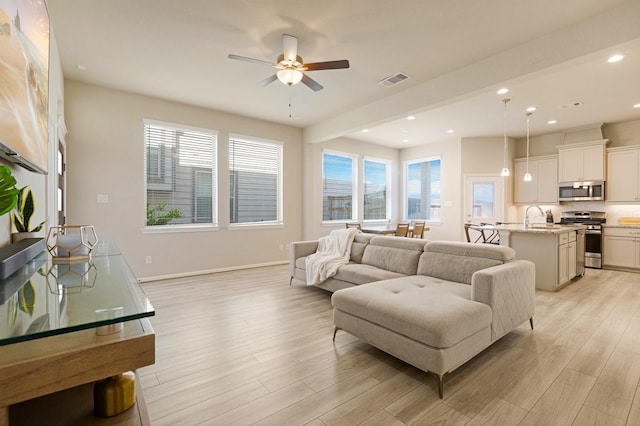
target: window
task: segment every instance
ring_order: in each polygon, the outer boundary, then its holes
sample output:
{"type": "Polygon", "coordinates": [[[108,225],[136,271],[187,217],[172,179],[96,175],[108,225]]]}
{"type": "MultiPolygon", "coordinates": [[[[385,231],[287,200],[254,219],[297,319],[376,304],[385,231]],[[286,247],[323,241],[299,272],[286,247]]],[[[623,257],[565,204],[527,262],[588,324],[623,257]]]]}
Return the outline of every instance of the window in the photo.
{"type": "Polygon", "coordinates": [[[439,157],[405,163],[405,205],[406,219],[411,220],[417,219],[435,221],[440,219],[441,197],[441,159],[439,157]]]}
{"type": "Polygon", "coordinates": [[[384,220],[388,218],[387,211],[387,196],[388,168],[386,162],[368,159],[364,159],[364,211],[363,220],[384,220]]]}
{"type": "Polygon", "coordinates": [[[282,224],[282,143],[260,140],[232,134],[229,141],[229,184],[230,224],[282,224]]]}
{"type": "Polygon", "coordinates": [[[354,178],[355,174],[354,158],[351,156],[324,152],[323,157],[323,221],[344,220],[355,220],[357,213],[354,206],[355,194],[354,178]]]}
{"type": "Polygon", "coordinates": [[[475,218],[491,218],[495,216],[494,210],[495,190],[493,182],[474,182],[472,193],[473,211],[472,216],[475,218]]]}
{"type": "Polygon", "coordinates": [[[216,192],[216,160],[217,134],[212,131],[171,124],[145,120],[144,125],[146,187],[146,200],[147,213],[146,226],[161,226],[198,224],[216,224],[217,220],[215,212],[216,192]]]}

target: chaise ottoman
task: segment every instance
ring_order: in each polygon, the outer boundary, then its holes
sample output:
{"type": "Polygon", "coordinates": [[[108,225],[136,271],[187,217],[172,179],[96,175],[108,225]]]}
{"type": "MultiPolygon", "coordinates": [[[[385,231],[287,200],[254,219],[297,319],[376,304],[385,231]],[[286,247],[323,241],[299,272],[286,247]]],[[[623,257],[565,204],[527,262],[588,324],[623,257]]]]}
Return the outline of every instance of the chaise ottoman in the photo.
{"type": "Polygon", "coordinates": [[[382,281],[338,291],[332,297],[336,330],[346,328],[350,333],[420,369],[434,373],[438,376],[439,394],[443,397],[443,375],[464,363],[491,343],[492,310],[488,305],[468,299],[469,285],[443,281],[424,276],[412,276],[382,281]]]}

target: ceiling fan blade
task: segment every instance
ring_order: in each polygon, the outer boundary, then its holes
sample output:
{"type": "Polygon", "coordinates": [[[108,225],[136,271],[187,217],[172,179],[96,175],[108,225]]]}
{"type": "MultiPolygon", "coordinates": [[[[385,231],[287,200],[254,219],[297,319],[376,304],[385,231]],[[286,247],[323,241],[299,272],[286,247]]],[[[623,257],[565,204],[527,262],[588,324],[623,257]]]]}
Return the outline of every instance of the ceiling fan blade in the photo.
{"type": "Polygon", "coordinates": [[[236,55],[232,54],[229,54],[228,57],[230,59],[238,60],[260,64],[264,65],[273,66],[278,65],[271,62],[257,59],[236,55]]]}
{"type": "Polygon", "coordinates": [[[323,89],[323,86],[305,74],[304,73],[301,82],[307,86],[314,91],[319,91],[323,89]]]}
{"type": "Polygon", "coordinates": [[[303,64],[302,68],[308,71],[322,70],[339,69],[344,69],[349,68],[349,60],[336,60],[334,61],[319,62],[315,63],[303,64]]]}
{"type": "Polygon", "coordinates": [[[274,74],[257,83],[258,86],[264,87],[273,82],[277,80],[277,76],[278,75],[274,74]]]}
{"type": "Polygon", "coordinates": [[[298,39],[295,37],[287,34],[283,34],[283,51],[284,59],[291,62],[291,63],[295,62],[297,57],[297,53],[298,39]]]}

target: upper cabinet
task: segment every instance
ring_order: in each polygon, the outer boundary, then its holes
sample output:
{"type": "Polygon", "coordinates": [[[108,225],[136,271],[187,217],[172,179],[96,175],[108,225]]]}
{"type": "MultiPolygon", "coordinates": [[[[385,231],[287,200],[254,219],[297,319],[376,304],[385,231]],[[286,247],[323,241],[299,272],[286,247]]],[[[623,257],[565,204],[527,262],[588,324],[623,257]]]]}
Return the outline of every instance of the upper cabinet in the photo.
{"type": "Polygon", "coordinates": [[[571,144],[558,146],[559,156],[558,182],[575,182],[584,181],[605,180],[606,176],[605,158],[605,149],[606,145],[609,141],[606,139],[590,142],[571,144]]]}
{"type": "Polygon", "coordinates": [[[640,201],[640,146],[628,146],[630,147],[609,148],[607,151],[608,167],[607,180],[607,190],[606,197],[607,201],[624,202],[636,202],[640,201]]]}
{"type": "Polygon", "coordinates": [[[514,160],[514,202],[520,204],[529,204],[533,203],[546,204],[553,204],[558,203],[558,180],[557,176],[558,160],[556,156],[546,156],[542,157],[529,157],[529,172],[532,176],[532,180],[528,182],[523,181],[527,166],[526,159],[518,159],[514,160]]]}

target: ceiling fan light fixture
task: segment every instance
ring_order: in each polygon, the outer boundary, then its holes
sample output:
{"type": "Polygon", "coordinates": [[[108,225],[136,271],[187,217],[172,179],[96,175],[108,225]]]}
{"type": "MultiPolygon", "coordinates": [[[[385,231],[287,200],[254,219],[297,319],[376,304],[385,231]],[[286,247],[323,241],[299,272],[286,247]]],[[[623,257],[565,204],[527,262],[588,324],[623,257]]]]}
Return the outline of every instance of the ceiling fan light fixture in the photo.
{"type": "Polygon", "coordinates": [[[280,70],[276,73],[277,77],[283,84],[290,85],[294,85],[298,83],[302,80],[303,76],[302,72],[298,70],[289,68],[284,69],[280,70]]]}

